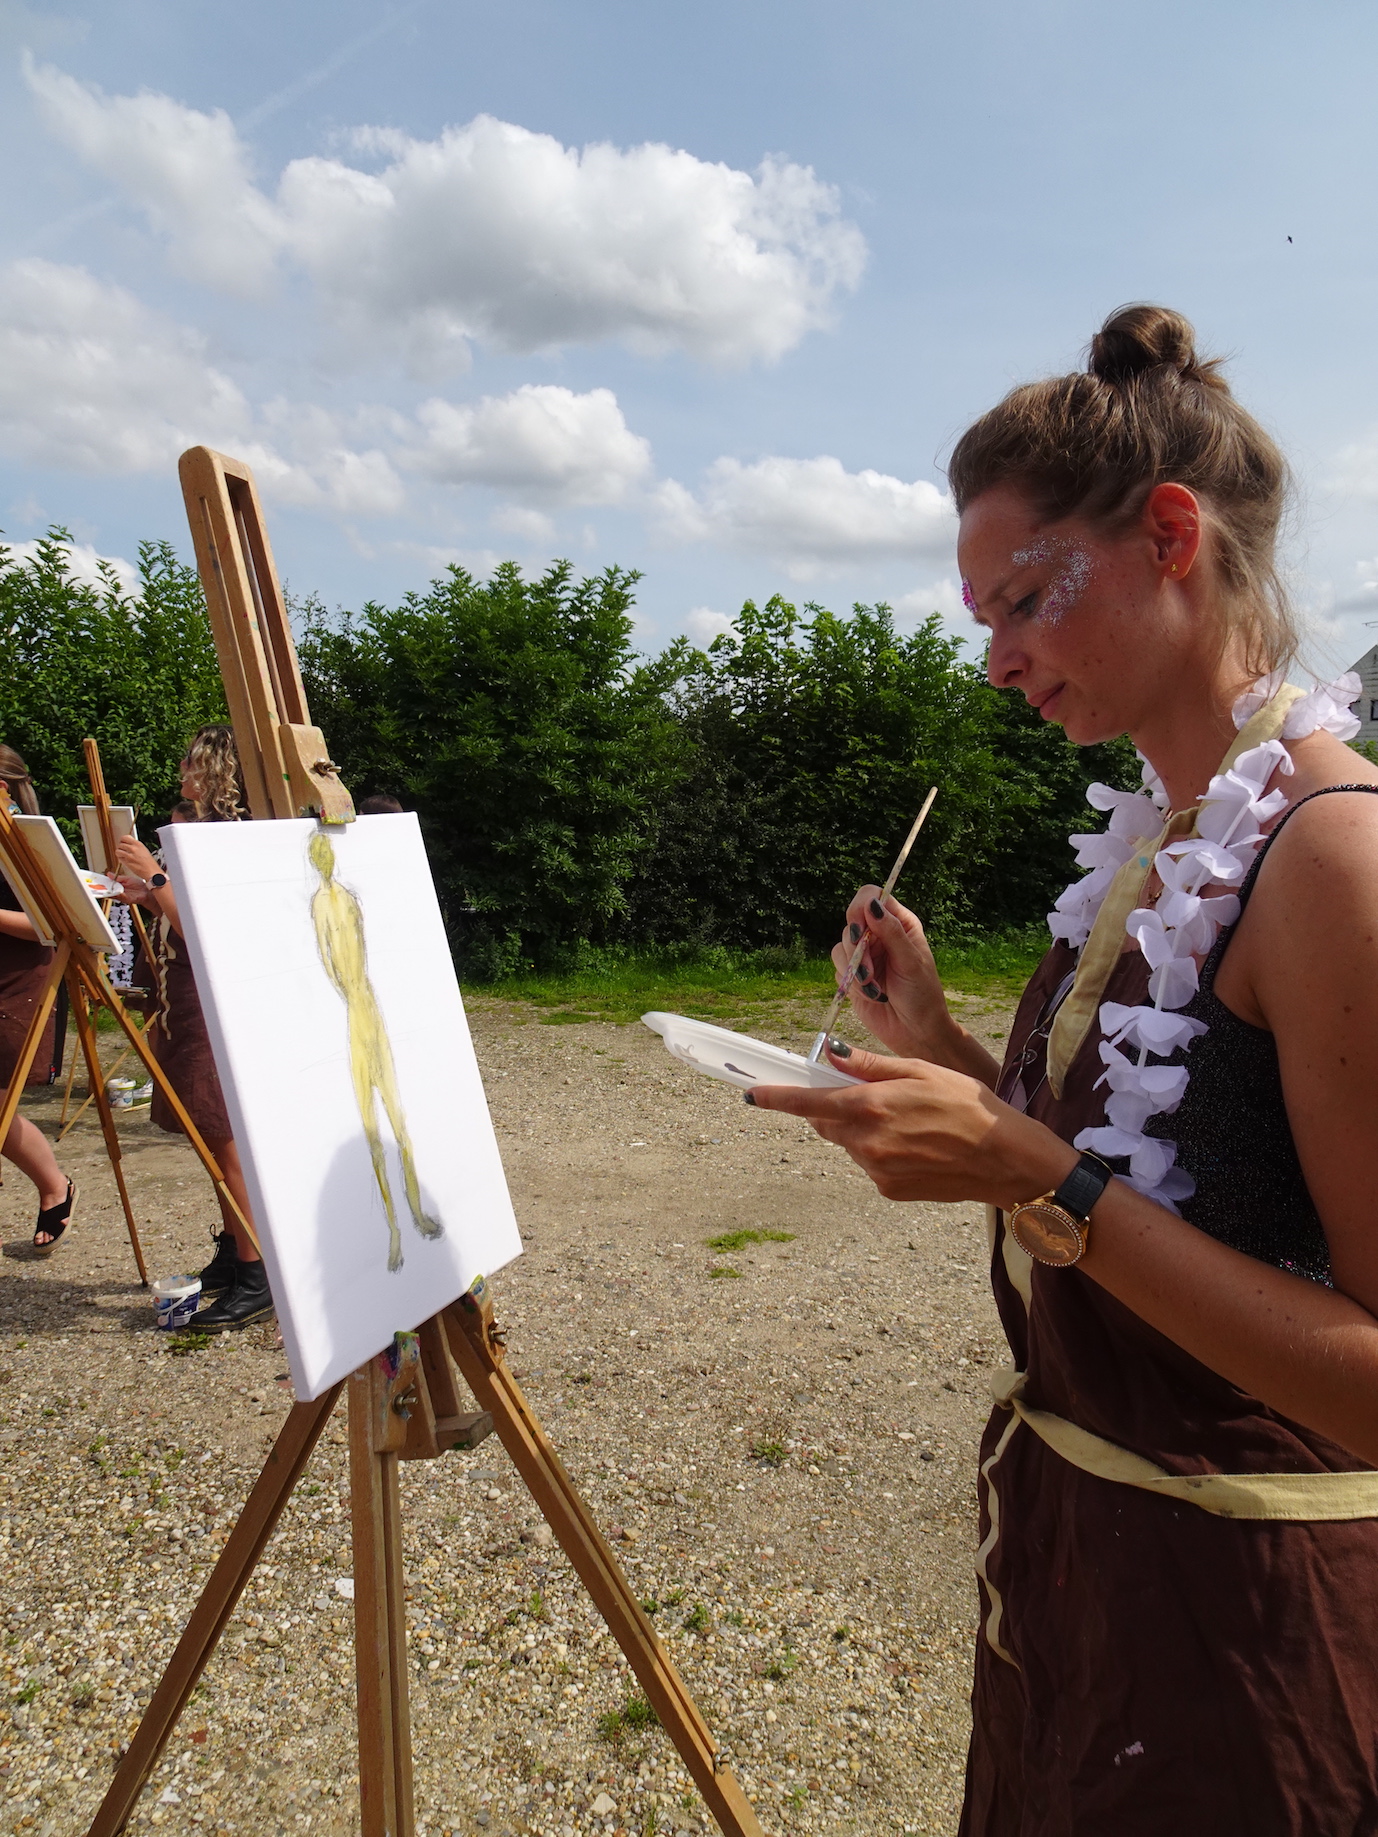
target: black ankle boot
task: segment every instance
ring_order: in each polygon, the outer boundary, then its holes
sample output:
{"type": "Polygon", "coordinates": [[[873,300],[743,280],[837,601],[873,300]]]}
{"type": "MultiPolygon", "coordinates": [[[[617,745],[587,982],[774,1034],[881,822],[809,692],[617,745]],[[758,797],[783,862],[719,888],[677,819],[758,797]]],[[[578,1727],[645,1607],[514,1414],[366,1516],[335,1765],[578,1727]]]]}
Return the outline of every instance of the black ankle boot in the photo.
{"type": "Polygon", "coordinates": [[[212,1298],[227,1293],[233,1288],[238,1264],[238,1255],[235,1241],[227,1230],[214,1235],[215,1252],[211,1261],[200,1273],[202,1297],[212,1298]]]}
{"type": "Polygon", "coordinates": [[[266,1319],[273,1314],[274,1306],[263,1261],[236,1262],[233,1286],[216,1301],[196,1314],[190,1324],[191,1330],[212,1333],[237,1330],[266,1319]]]}

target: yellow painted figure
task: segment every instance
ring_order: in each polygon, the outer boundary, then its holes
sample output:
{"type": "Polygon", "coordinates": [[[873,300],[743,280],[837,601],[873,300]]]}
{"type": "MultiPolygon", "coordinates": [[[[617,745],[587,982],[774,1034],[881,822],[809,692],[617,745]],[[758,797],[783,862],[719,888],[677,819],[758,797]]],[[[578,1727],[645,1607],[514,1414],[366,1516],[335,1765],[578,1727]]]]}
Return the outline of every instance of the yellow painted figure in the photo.
{"type": "Polygon", "coordinates": [[[335,879],[335,854],[329,838],[318,829],[308,845],[308,858],[322,879],[310,905],[322,965],[347,1007],[351,1073],[376,1177],[388,1219],[390,1235],[389,1270],[397,1270],[402,1262],[402,1244],[385,1165],[385,1150],[376,1103],[380,1096],[400,1152],[407,1203],[415,1226],[426,1239],[443,1236],[443,1224],[424,1213],[409,1133],[402,1107],[386,1025],[368,974],[362,910],[355,895],[335,879]]]}

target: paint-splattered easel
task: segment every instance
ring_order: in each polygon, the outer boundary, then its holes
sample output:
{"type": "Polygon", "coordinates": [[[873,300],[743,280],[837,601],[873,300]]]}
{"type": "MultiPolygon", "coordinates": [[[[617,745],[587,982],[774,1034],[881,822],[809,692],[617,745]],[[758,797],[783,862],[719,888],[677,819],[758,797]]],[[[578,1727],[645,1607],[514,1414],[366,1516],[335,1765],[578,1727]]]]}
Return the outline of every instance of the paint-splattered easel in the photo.
{"type": "MultiPolygon", "coordinates": [[[[89,1837],[114,1837],[123,1830],[343,1391],[347,1389],[362,1837],[415,1837],[398,1462],[474,1446],[494,1429],[617,1642],[726,1837],[764,1837],[740,1784],[720,1760],[713,1737],[509,1370],[485,1285],[481,1280],[467,1294],[315,1400],[294,1404],[89,1830],[89,1837]],[[461,1376],[480,1408],[466,1412],[460,1391],[461,1376]]],[[[316,816],[325,823],[352,820],[354,807],[309,716],[289,625],[251,472],[239,462],[200,447],[182,455],[181,478],[253,817],[316,816]]]]}

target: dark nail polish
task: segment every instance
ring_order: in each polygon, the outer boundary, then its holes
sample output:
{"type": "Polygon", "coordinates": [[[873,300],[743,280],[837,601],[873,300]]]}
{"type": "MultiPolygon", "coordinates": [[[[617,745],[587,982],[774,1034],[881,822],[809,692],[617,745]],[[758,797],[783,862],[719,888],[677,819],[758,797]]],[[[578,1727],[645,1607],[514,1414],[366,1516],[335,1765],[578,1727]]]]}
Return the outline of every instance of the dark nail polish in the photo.
{"type": "Polygon", "coordinates": [[[852,1048],[843,1040],[830,1037],[827,1042],[827,1049],[832,1056],[845,1059],[852,1056],[852,1048]]]}
{"type": "Polygon", "coordinates": [[[860,942],[863,933],[860,924],[852,923],[849,927],[850,940],[854,944],[860,942]]]}
{"type": "Polygon", "coordinates": [[[878,1001],[882,1003],[888,1003],[888,994],[882,992],[877,997],[878,1001]]]}
{"type": "Polygon", "coordinates": [[[870,911],[872,916],[878,920],[883,920],[887,915],[886,911],[879,901],[873,899],[870,903],[870,911]]]}
{"type": "Polygon", "coordinates": [[[873,971],[864,961],[857,967],[857,979],[864,984],[873,981],[873,971]]]}
{"type": "Polygon", "coordinates": [[[755,1107],[756,1100],[753,1092],[749,1090],[743,1093],[743,1099],[746,1104],[755,1107]]]}
{"type": "Polygon", "coordinates": [[[879,1001],[884,999],[878,987],[874,982],[869,981],[863,984],[863,993],[870,999],[874,1001],[879,1001]]]}

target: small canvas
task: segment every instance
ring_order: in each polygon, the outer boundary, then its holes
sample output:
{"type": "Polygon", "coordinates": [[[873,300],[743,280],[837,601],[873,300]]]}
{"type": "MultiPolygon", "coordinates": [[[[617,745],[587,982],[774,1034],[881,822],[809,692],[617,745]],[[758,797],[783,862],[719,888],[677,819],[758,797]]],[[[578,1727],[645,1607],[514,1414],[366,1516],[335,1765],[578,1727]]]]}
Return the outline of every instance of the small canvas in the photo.
{"type": "MultiPolygon", "coordinates": [[[[96,873],[110,875],[115,873],[118,864],[107,861],[102,834],[96,806],[78,805],[78,816],[87,867],[96,873]]],[[[112,834],[116,843],[135,831],[135,811],[132,806],[110,806],[112,834]]]]}
{"type": "MultiPolygon", "coordinates": [[[[10,819],[39,858],[63,906],[70,928],[97,952],[118,954],[121,946],[95,896],[88,874],[78,866],[55,821],[49,816],[18,815],[10,819]]],[[[43,943],[51,945],[56,941],[24,882],[21,869],[14,863],[0,840],[0,867],[43,943]]]]}
{"type": "Polygon", "coordinates": [[[521,1243],[418,824],[411,813],[382,815],[327,829],[311,819],[168,825],[160,834],[264,1255],[297,1397],[310,1399],[381,1351],[396,1331],[410,1330],[520,1253],[521,1243]]]}

